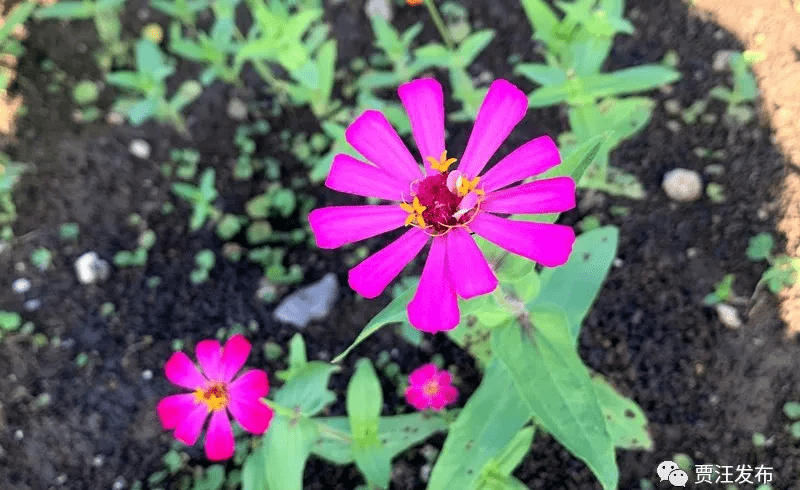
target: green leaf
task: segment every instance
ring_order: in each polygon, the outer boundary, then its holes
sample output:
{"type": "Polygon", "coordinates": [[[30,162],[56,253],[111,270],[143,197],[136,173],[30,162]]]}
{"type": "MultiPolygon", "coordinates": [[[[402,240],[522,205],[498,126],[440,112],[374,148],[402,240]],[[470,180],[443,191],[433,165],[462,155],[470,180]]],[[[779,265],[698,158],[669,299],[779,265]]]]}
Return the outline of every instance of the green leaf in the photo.
{"type": "Polygon", "coordinates": [[[564,43],[558,39],[555,35],[556,28],[560,23],[559,19],[550,7],[542,0],[522,0],[522,6],[533,29],[533,37],[541,41],[547,46],[549,50],[555,53],[559,51],[559,46],[564,43]]]}
{"type": "Polygon", "coordinates": [[[15,27],[24,23],[28,18],[37,6],[37,3],[31,0],[27,0],[19,3],[7,14],[2,25],[0,25],[0,46],[1,48],[15,27]]]}
{"type": "Polygon", "coordinates": [[[534,426],[529,426],[518,431],[513,438],[501,452],[487,463],[487,468],[491,467],[492,471],[505,475],[509,475],[517,467],[528,452],[532,443],[535,431],[534,426]]]}
{"type": "Polygon", "coordinates": [[[605,490],[617,489],[619,474],[616,464],[613,442],[608,432],[592,381],[586,368],[577,354],[566,314],[558,308],[541,308],[531,312],[532,326],[510,325],[496,329],[492,335],[492,350],[507,369],[519,394],[527,404],[536,421],[551,434],[574,455],[587,463],[599,480],[605,490]]]}
{"type": "Polygon", "coordinates": [[[119,71],[121,72],[116,72],[106,75],[106,82],[124,89],[133,90],[138,90],[144,92],[146,89],[146,85],[138,73],[127,71],[119,71]]]}
{"type": "Polygon", "coordinates": [[[770,233],[766,232],[762,232],[753,237],[750,238],[746,252],[748,259],[752,261],[758,261],[766,259],[770,256],[774,246],[774,241],[770,233]]]}
{"type": "Polygon", "coordinates": [[[563,308],[569,322],[571,337],[576,344],[581,324],[596,298],[616,255],[619,233],[618,227],[612,226],[605,226],[582,234],[576,240],[569,261],[559,268],[544,268],[540,274],[541,292],[527,308],[534,308],[545,305],[556,305],[563,308]]]}
{"type": "Polygon", "coordinates": [[[158,108],[159,102],[156,98],[148,98],[141,100],[128,109],[127,114],[128,120],[135,126],[137,126],[154,116],[158,108]]]}
{"type": "Polygon", "coordinates": [[[135,55],[137,71],[150,74],[161,70],[166,66],[163,54],[156,44],[144,39],[140,39],[135,46],[135,55]]]}
{"type": "Polygon", "coordinates": [[[670,68],[657,65],[645,65],[620,70],[610,73],[605,73],[582,77],[583,87],[592,97],[597,98],[648,91],[673,82],[680,78],[680,73],[670,68]]]}
{"type": "MultiPolygon", "coordinates": [[[[94,16],[96,7],[92,1],[60,1],[57,3],[37,10],[33,17],[40,19],[88,19],[94,16]]],[[[26,2],[35,6],[34,2],[26,2]]]]}
{"type": "Polygon", "coordinates": [[[379,381],[372,365],[368,359],[360,359],[356,366],[356,370],[348,386],[346,403],[348,416],[353,436],[354,444],[364,447],[378,446],[378,426],[380,414],[383,403],[383,396],[379,381]]]}
{"type": "Polygon", "coordinates": [[[13,331],[18,330],[22,323],[22,317],[17,313],[8,311],[0,310],[0,329],[7,331],[13,331]]]}
{"type": "Polygon", "coordinates": [[[401,322],[407,319],[406,309],[413,296],[416,291],[417,283],[414,283],[405,291],[400,294],[393,300],[367,324],[351,345],[340,354],[333,359],[332,363],[338,363],[354,348],[368,337],[383,327],[389,324],[401,322]]]}
{"type": "Polygon", "coordinates": [[[475,32],[465,39],[461,43],[457,49],[456,54],[458,56],[461,68],[465,68],[472,64],[474,60],[486,47],[495,37],[495,31],[491,29],[485,29],[480,31],[475,32]]]}
{"type": "Polygon", "coordinates": [[[480,477],[482,469],[491,458],[496,458],[530,419],[530,411],[520,396],[511,379],[509,373],[498,359],[494,359],[487,368],[480,386],[466,403],[455,421],[451,425],[442,450],[431,473],[428,490],[443,490],[468,489],[475,485],[480,477]]]}
{"type": "Polygon", "coordinates": [[[304,468],[314,442],[318,436],[315,424],[311,421],[303,417],[291,420],[281,415],[276,414],[263,438],[260,450],[249,457],[245,464],[243,479],[244,490],[300,490],[302,486],[302,479],[304,468]],[[251,474],[259,471],[263,474],[257,476],[251,474]],[[261,482],[262,486],[249,486],[261,482]]]}
{"type": "MultiPolygon", "coordinates": [[[[378,437],[386,454],[392,459],[409,448],[425,440],[435,433],[447,430],[447,425],[442,418],[423,413],[415,413],[386,417],[381,417],[379,421],[378,437]]],[[[336,464],[345,465],[354,462],[349,444],[340,438],[326,437],[325,431],[321,431],[321,437],[317,441],[313,449],[314,454],[336,464]]],[[[342,433],[350,433],[350,424],[347,417],[330,417],[314,419],[320,423],[342,433]]]]}
{"type": "Polygon", "coordinates": [[[570,154],[563,159],[561,164],[538,177],[541,179],[559,176],[571,176],[576,183],[580,182],[585,171],[594,160],[606,138],[602,135],[597,135],[576,147],[570,154]]]}
{"type": "Polygon", "coordinates": [[[336,395],[327,387],[331,374],[338,371],[339,367],[320,361],[311,361],[302,369],[291,378],[279,389],[274,398],[276,403],[300,411],[303,415],[312,416],[318,413],[335,401],[336,395]]]}
{"type": "Polygon", "coordinates": [[[783,407],[783,411],[786,416],[791,419],[800,419],[800,403],[793,401],[785,403],[783,407]]]}
{"type": "Polygon", "coordinates": [[[567,78],[564,72],[560,67],[534,63],[524,63],[514,66],[514,73],[525,77],[540,85],[554,85],[566,83],[567,78]]]}
{"type": "Polygon", "coordinates": [[[484,295],[468,300],[459,299],[459,309],[463,320],[461,326],[446,332],[449,338],[460,347],[469,352],[481,368],[485,368],[492,359],[492,353],[490,341],[492,329],[513,319],[513,315],[510,310],[499,305],[491,295],[484,295]]]}
{"type": "Polygon", "coordinates": [[[201,477],[196,479],[192,490],[217,490],[221,489],[225,481],[225,470],[223,466],[219,464],[213,464],[205,469],[201,477]]]}
{"type": "Polygon", "coordinates": [[[647,419],[641,408],[632,400],[620,394],[600,375],[596,375],[591,379],[594,383],[598,401],[602,409],[607,429],[616,448],[632,450],[637,449],[649,451],[653,449],[653,442],[647,429],[647,419]]]}

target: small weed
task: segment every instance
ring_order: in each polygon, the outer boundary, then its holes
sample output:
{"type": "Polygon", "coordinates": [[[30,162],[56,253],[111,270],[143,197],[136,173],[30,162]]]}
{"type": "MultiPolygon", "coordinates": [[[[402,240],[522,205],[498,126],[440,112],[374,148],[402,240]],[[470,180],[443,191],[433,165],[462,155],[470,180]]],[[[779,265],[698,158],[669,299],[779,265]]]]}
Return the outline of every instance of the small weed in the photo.
{"type": "Polygon", "coordinates": [[[190,272],[190,281],[194,284],[199,284],[204,282],[208,279],[210,270],[214,267],[216,261],[216,257],[212,251],[207,249],[205,249],[198,252],[195,256],[195,261],[196,267],[190,272]]]}

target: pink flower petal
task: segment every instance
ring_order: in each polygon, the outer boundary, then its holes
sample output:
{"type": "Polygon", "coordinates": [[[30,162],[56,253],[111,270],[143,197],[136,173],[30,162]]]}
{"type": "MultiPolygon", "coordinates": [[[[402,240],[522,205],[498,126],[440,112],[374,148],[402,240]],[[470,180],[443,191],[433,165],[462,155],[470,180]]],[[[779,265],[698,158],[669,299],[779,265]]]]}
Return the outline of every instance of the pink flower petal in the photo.
{"type": "Polygon", "coordinates": [[[245,363],[251,350],[251,344],[244,336],[238,334],[231,337],[226,343],[222,351],[221,366],[223,381],[228,382],[241,370],[245,363]]]}
{"type": "Polygon", "coordinates": [[[251,400],[266,396],[269,391],[269,383],[267,373],[262,370],[254,369],[246,372],[229,384],[228,391],[231,399],[243,401],[251,400]]]}
{"type": "Polygon", "coordinates": [[[374,298],[381,294],[388,285],[408,264],[422,249],[430,237],[422,230],[414,227],[387,246],[366,259],[349,271],[348,281],[352,289],[367,298],[374,298]]]}
{"type": "Polygon", "coordinates": [[[219,461],[228,459],[233,456],[234,450],[234,439],[231,425],[227,414],[225,410],[217,410],[212,413],[205,442],[205,452],[208,459],[212,461],[219,461]]]}
{"type": "Polygon", "coordinates": [[[488,194],[481,206],[482,211],[506,214],[539,214],[564,212],[575,207],[575,183],[571,177],[557,177],[555,178],[535,181],[488,194]]]}
{"type": "Polygon", "coordinates": [[[187,417],[199,404],[196,400],[194,394],[190,393],[186,394],[180,394],[168,396],[160,400],[157,406],[157,413],[164,429],[170,430],[176,428],[180,421],[187,417]]]}
{"type": "Polygon", "coordinates": [[[409,304],[407,310],[410,323],[419,330],[426,332],[433,332],[450,330],[456,327],[460,320],[457,299],[455,291],[449,280],[446,258],[446,241],[440,237],[433,240],[427,260],[422,273],[418,288],[413,299],[409,304]]]}
{"type": "Polygon", "coordinates": [[[197,441],[203,428],[204,423],[209,411],[207,405],[199,403],[195,407],[190,413],[186,414],[182,420],[177,425],[174,434],[175,438],[180,441],[189,446],[194,445],[197,441]]]}
{"type": "Polygon", "coordinates": [[[425,166],[426,170],[430,170],[430,163],[426,160],[429,155],[438,160],[441,154],[445,151],[444,104],[442,86],[437,80],[429,79],[419,79],[400,85],[398,93],[409,117],[414,138],[420,153],[421,159],[425,166]]]}
{"type": "Polygon", "coordinates": [[[223,373],[221,367],[221,348],[219,342],[215,340],[203,340],[196,345],[196,356],[201,367],[204,373],[208,379],[218,381],[223,380],[223,373]]]}
{"type": "Polygon", "coordinates": [[[409,386],[405,392],[405,397],[407,402],[413,407],[418,410],[426,410],[429,406],[429,400],[420,387],[414,386],[409,386]]]}
{"type": "Polygon", "coordinates": [[[356,119],[348,128],[345,133],[346,140],[362,155],[370,162],[401,180],[408,182],[424,177],[419,166],[397,133],[382,113],[375,110],[367,110],[356,119]]]}
{"type": "Polygon", "coordinates": [[[438,369],[436,365],[432,363],[428,363],[419,367],[412,372],[409,376],[409,383],[412,385],[423,385],[428,381],[436,376],[438,369]]]}
{"type": "Polygon", "coordinates": [[[575,239],[574,231],[571,227],[560,225],[522,221],[518,221],[502,218],[486,213],[479,213],[469,225],[471,230],[484,238],[513,253],[530,259],[547,267],[554,267],[564,264],[569,258],[575,239]]]}
{"type": "Polygon", "coordinates": [[[445,235],[447,249],[448,269],[450,273],[450,278],[457,294],[463,298],[470,298],[491,292],[497,287],[498,282],[482,253],[469,233],[462,228],[455,228],[445,235]]]}
{"type": "Polygon", "coordinates": [[[231,413],[236,421],[247,431],[253,434],[259,435],[264,433],[270,425],[273,415],[273,410],[258,399],[250,400],[241,400],[235,399],[228,405],[228,409],[231,413]]]}
{"type": "Polygon", "coordinates": [[[488,193],[525,179],[542,173],[553,167],[557,166],[561,161],[559,150],[549,136],[541,136],[522,145],[504,158],[485,173],[481,178],[479,186],[488,193]]]}
{"type": "Polygon", "coordinates": [[[481,105],[467,145],[458,167],[468,177],[473,178],[478,175],[513,129],[516,124],[521,121],[527,111],[528,101],[524,93],[510,82],[503,80],[496,80],[490,87],[484,100],[481,105]]]}
{"type": "Polygon", "coordinates": [[[397,205],[365,205],[363,206],[338,206],[315,209],[308,215],[309,222],[320,248],[331,249],[378,235],[402,226],[408,214],[397,205]]]}
{"type": "Polygon", "coordinates": [[[410,193],[410,182],[396,177],[377,167],[360,161],[346,154],[337,154],[334,158],[333,163],[325,184],[330,189],[361,196],[379,198],[394,201],[408,200],[410,193]]]}
{"type": "Polygon", "coordinates": [[[165,374],[168,380],[177,385],[192,390],[205,385],[206,379],[200,372],[195,364],[189,358],[184,352],[175,352],[170,358],[165,365],[165,374]]]}
{"type": "Polygon", "coordinates": [[[439,372],[437,376],[437,380],[440,387],[441,386],[450,385],[452,382],[452,378],[451,374],[447,371],[443,370],[439,372]]]}
{"type": "Polygon", "coordinates": [[[442,410],[447,405],[451,404],[457,399],[458,393],[457,389],[452,386],[448,385],[446,386],[441,386],[439,391],[431,397],[431,407],[435,410],[442,410]]]}

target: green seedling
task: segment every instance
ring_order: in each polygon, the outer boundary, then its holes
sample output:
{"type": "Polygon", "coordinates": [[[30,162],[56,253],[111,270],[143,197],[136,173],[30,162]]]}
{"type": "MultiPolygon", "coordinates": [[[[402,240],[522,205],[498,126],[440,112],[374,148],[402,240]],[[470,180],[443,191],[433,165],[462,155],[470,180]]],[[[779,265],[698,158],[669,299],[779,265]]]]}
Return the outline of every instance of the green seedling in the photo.
{"type": "Polygon", "coordinates": [[[183,24],[189,26],[194,27],[198,13],[207,8],[210,4],[210,0],[153,0],[150,5],[155,9],[179,21],[183,24]]]}
{"type": "Polygon", "coordinates": [[[215,232],[219,238],[226,241],[232,239],[248,221],[246,217],[229,214],[225,214],[217,224],[215,232]]]}
{"type": "Polygon", "coordinates": [[[523,6],[533,28],[534,38],[546,46],[545,63],[523,63],[515,66],[515,72],[542,86],[529,94],[529,107],[543,107],[565,103],[569,106],[568,113],[571,131],[559,137],[565,156],[590,138],[603,133],[606,138],[593,164],[584,175],[580,186],[637,199],[645,197],[643,187],[633,175],[609,167],[609,154],[623,141],[643,129],[650,120],[654,104],[650,98],[619,98],[624,95],[647,91],[673,82],[679,78],[679,73],[668,66],[652,64],[623,69],[612,73],[601,73],[600,69],[610,52],[614,35],[620,33],[631,34],[634,28],[623,16],[623,2],[619,0],[580,0],[556,3],[565,15],[561,18],[542,0],[523,0],[523,6]]]}
{"type": "Polygon", "coordinates": [[[99,90],[95,82],[87,80],[84,80],[79,82],[73,87],[72,96],[76,104],[83,106],[95,103],[99,96],[99,90]]]}
{"type": "Polygon", "coordinates": [[[0,151],[0,225],[9,225],[17,218],[16,208],[12,199],[12,193],[13,189],[19,181],[23,172],[26,170],[27,166],[23,164],[12,162],[9,156],[0,151]]]}
{"type": "Polygon", "coordinates": [[[730,56],[728,62],[733,75],[733,90],[720,86],[711,89],[709,96],[723,101],[727,103],[727,115],[742,124],[748,123],[752,118],[754,114],[752,109],[744,104],[747,102],[755,102],[758,92],[756,82],[751,70],[750,65],[742,53],[735,53],[730,56]]]}
{"type": "Polygon", "coordinates": [[[213,167],[205,170],[201,176],[199,185],[197,186],[182,182],[173,183],[171,187],[172,191],[177,195],[188,202],[193,207],[193,211],[190,221],[190,230],[195,231],[203,227],[208,219],[217,220],[221,213],[215,208],[213,203],[217,199],[218,195],[215,185],[215,172],[213,167]]]}
{"type": "MultiPolygon", "coordinates": [[[[238,1],[225,0],[211,3],[215,19],[209,34],[201,31],[190,30],[196,34],[196,39],[184,38],[183,29],[180,22],[173,22],[170,27],[170,51],[179,56],[200,63],[206,67],[199,78],[200,82],[206,86],[216,80],[231,84],[239,84],[241,65],[234,65],[233,57],[240,48],[240,44],[233,39],[240,34],[235,24],[234,9],[238,1]]],[[[185,25],[193,25],[193,18],[192,24],[182,23],[185,25]]]]}
{"type": "Polygon", "coordinates": [[[720,184],[712,182],[706,186],[706,193],[710,200],[714,203],[721,203],[725,201],[725,188],[720,184]]]}
{"type": "Polygon", "coordinates": [[[190,148],[175,148],[170,151],[170,159],[176,166],[175,172],[176,176],[183,180],[191,180],[195,177],[197,170],[197,166],[200,160],[200,153],[196,149],[190,148]]]}
{"type": "Polygon", "coordinates": [[[182,109],[196,99],[202,93],[202,88],[198,82],[191,80],[183,82],[172,97],[168,99],[166,81],[174,72],[174,66],[168,62],[159,47],[148,40],[140,39],[135,46],[136,71],[118,71],[108,74],[106,78],[107,82],[135,95],[119,99],[114,105],[114,110],[125,115],[132,124],[137,126],[153,118],[162,123],[170,124],[183,133],[186,133],[185,123],[181,114],[182,109]]]}
{"type": "Polygon", "coordinates": [[[411,49],[412,43],[421,31],[424,24],[418,22],[401,34],[388,22],[380,16],[372,16],[370,20],[375,37],[375,44],[384,54],[388,70],[381,66],[377,69],[369,69],[360,76],[357,82],[358,88],[365,90],[383,89],[397,86],[412,79],[425,68],[423,64],[418,62],[412,62],[411,49]]]}
{"type": "Polygon", "coordinates": [[[784,414],[789,418],[795,420],[800,419],[800,402],[791,401],[784,404],[783,409],[784,414]]]}
{"type": "Polygon", "coordinates": [[[22,323],[22,319],[19,313],[0,310],[0,335],[3,332],[12,332],[17,330],[21,327],[22,323]]]}
{"type": "Polygon", "coordinates": [[[116,313],[116,309],[114,304],[110,302],[104,302],[100,308],[100,315],[105,318],[112,316],[116,313]]]}
{"type": "Polygon", "coordinates": [[[148,258],[149,250],[155,245],[156,239],[155,233],[151,230],[147,229],[141,233],[137,241],[137,248],[133,250],[123,250],[116,253],[113,258],[113,263],[118,267],[142,267],[146,265],[148,258]]]}
{"type": "Polygon", "coordinates": [[[210,270],[214,267],[216,261],[216,257],[212,251],[207,249],[204,249],[197,253],[195,257],[195,261],[196,267],[190,272],[190,281],[194,284],[199,284],[204,282],[208,279],[210,270]]]}
{"type": "Polygon", "coordinates": [[[30,258],[31,264],[35,267],[41,271],[45,271],[51,267],[52,261],[52,252],[46,248],[42,247],[39,247],[32,252],[30,258]]]}
{"type": "Polygon", "coordinates": [[[733,292],[732,288],[735,277],[735,274],[728,274],[723,277],[723,279],[715,285],[714,292],[707,295],[704,299],[704,303],[709,306],[712,306],[721,303],[728,302],[733,296],[733,292]]]}
{"type": "Polygon", "coordinates": [[[249,217],[254,219],[270,217],[276,214],[284,218],[291,216],[294,212],[297,206],[297,199],[294,192],[290,189],[283,188],[278,184],[272,184],[264,193],[248,201],[245,206],[246,211],[249,217]]]}
{"type": "Polygon", "coordinates": [[[121,40],[122,24],[119,17],[125,5],[125,0],[84,0],[82,1],[61,1],[49,6],[37,10],[35,17],[39,19],[60,19],[64,20],[87,19],[92,19],[103,47],[97,55],[98,64],[105,71],[109,71],[114,63],[126,63],[130,44],[121,40]]]}
{"type": "Polygon", "coordinates": [[[79,234],[79,227],[77,223],[65,223],[60,226],[59,231],[59,236],[62,241],[77,241],[79,234]]]}
{"type": "Polygon", "coordinates": [[[776,256],[771,253],[774,247],[774,241],[771,235],[766,231],[755,236],[750,239],[746,253],[749,260],[756,262],[765,260],[769,263],[769,267],[764,272],[756,287],[757,288],[765,284],[773,294],[777,294],[785,287],[790,287],[796,283],[800,270],[800,258],[796,258],[781,254],[776,256]]]}

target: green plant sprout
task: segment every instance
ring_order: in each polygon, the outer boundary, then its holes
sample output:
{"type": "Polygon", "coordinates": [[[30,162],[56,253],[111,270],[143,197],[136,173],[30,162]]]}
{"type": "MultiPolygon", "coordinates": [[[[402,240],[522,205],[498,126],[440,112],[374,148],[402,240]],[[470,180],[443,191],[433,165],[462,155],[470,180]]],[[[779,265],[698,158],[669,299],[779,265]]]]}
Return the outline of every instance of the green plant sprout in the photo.
{"type": "Polygon", "coordinates": [[[193,209],[193,211],[190,221],[190,231],[196,231],[203,227],[207,219],[215,221],[221,216],[221,212],[213,206],[218,196],[218,192],[215,186],[215,173],[214,169],[210,168],[204,171],[201,175],[199,185],[195,186],[184,182],[177,182],[172,184],[171,189],[178,196],[190,203],[193,209]]]}
{"type": "Polygon", "coordinates": [[[796,283],[800,269],[800,258],[791,257],[782,254],[777,256],[773,255],[774,241],[771,235],[766,231],[755,236],[750,239],[746,253],[749,260],[756,262],[763,260],[768,262],[769,266],[764,272],[756,287],[756,291],[760,287],[765,284],[773,294],[777,294],[786,287],[790,287],[796,283]]]}
{"type": "Polygon", "coordinates": [[[30,260],[32,265],[41,271],[45,271],[49,269],[52,264],[52,253],[49,249],[42,247],[38,247],[31,253],[30,260]]]}
{"type": "Polygon", "coordinates": [[[114,64],[123,64],[127,62],[129,54],[130,43],[122,41],[121,37],[122,31],[122,24],[120,20],[120,14],[125,4],[124,0],[83,0],[79,1],[61,1],[49,6],[38,9],[34,16],[39,19],[60,19],[65,20],[88,19],[92,18],[103,48],[97,55],[98,65],[105,71],[109,71],[114,64]]]}
{"type": "Polygon", "coordinates": [[[410,80],[425,68],[420,62],[412,61],[411,50],[411,45],[423,28],[423,24],[419,22],[414,24],[401,34],[389,23],[380,16],[372,16],[370,20],[375,37],[376,47],[382,50],[391,69],[370,69],[364,72],[357,80],[357,87],[363,90],[373,90],[393,87],[410,80]]]}
{"type": "Polygon", "coordinates": [[[141,38],[135,45],[135,55],[136,71],[119,71],[108,74],[106,78],[107,82],[124,90],[138,94],[138,96],[121,98],[114,105],[113,109],[125,115],[132,124],[137,126],[152,118],[162,123],[171,124],[179,131],[185,134],[187,130],[181,112],[184,107],[196,99],[202,92],[202,87],[194,80],[184,81],[171,98],[167,98],[167,90],[166,79],[174,73],[174,67],[166,61],[164,55],[156,44],[141,38]]]}
{"type": "Polygon", "coordinates": [[[101,116],[101,112],[99,108],[93,105],[97,100],[99,96],[99,90],[95,82],[88,80],[82,80],[74,85],[72,92],[73,101],[79,106],[82,106],[78,109],[80,116],[80,121],[89,122],[96,120],[101,116]]]}
{"type": "Polygon", "coordinates": [[[523,0],[522,4],[533,28],[535,39],[545,46],[545,63],[523,63],[515,66],[515,72],[542,86],[529,95],[529,107],[544,107],[563,103],[567,104],[571,130],[558,138],[567,156],[578,144],[599,133],[607,136],[595,162],[578,185],[636,199],[644,198],[644,190],[634,175],[609,167],[609,154],[623,141],[644,128],[650,120],[654,104],[651,99],[642,97],[619,98],[623,95],[646,91],[671,83],[679,78],[679,73],[667,66],[647,65],[629,68],[610,73],[601,73],[600,68],[610,52],[614,36],[618,33],[631,34],[634,27],[623,16],[623,0],[577,0],[573,2],[556,2],[565,15],[560,19],[543,0],[523,0]]]}
{"type": "Polygon", "coordinates": [[[197,14],[209,6],[210,0],[152,0],[151,7],[179,21],[183,24],[191,27],[195,26],[197,14]]]}
{"type": "Polygon", "coordinates": [[[735,276],[734,274],[726,274],[721,281],[715,284],[714,291],[706,296],[703,303],[709,306],[713,306],[720,303],[724,303],[730,301],[734,296],[733,289],[732,289],[735,276]]]}
{"type": "Polygon", "coordinates": [[[750,68],[750,64],[742,53],[732,53],[728,60],[728,64],[731,69],[733,76],[733,90],[720,86],[716,86],[710,90],[709,96],[723,101],[727,103],[726,114],[741,124],[746,124],[751,120],[754,114],[752,109],[744,104],[747,102],[752,102],[756,100],[758,93],[757,84],[750,68]]]}
{"type": "Polygon", "coordinates": [[[194,284],[199,284],[204,282],[208,279],[210,270],[214,267],[216,260],[214,253],[211,250],[205,249],[198,252],[195,256],[195,263],[196,267],[190,272],[190,281],[194,284]]]}
{"type": "Polygon", "coordinates": [[[27,165],[13,162],[7,154],[0,152],[0,226],[2,229],[0,236],[3,240],[10,240],[13,235],[11,225],[16,219],[17,215],[15,206],[12,197],[12,192],[14,188],[19,181],[23,172],[27,169],[27,165]]]}
{"type": "Polygon", "coordinates": [[[122,250],[117,252],[112,259],[115,266],[120,267],[142,267],[146,265],[148,259],[149,251],[155,244],[157,238],[155,234],[152,230],[147,229],[141,233],[137,241],[137,247],[133,250],[122,250]]]}
{"type": "MultiPolygon", "coordinates": [[[[23,25],[34,11],[37,4],[31,0],[27,0],[16,5],[7,15],[2,25],[0,25],[0,55],[7,55],[15,58],[21,56],[24,52],[24,48],[21,42],[12,36],[13,31],[19,26],[23,25]]],[[[13,70],[4,63],[0,67],[0,92],[4,91],[8,88],[14,77],[13,70]]]]}

